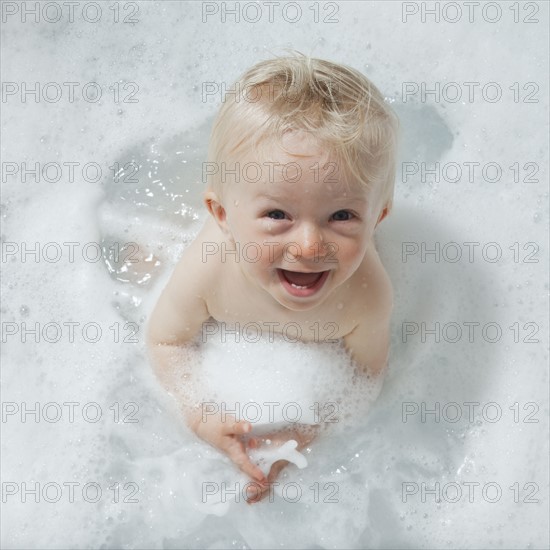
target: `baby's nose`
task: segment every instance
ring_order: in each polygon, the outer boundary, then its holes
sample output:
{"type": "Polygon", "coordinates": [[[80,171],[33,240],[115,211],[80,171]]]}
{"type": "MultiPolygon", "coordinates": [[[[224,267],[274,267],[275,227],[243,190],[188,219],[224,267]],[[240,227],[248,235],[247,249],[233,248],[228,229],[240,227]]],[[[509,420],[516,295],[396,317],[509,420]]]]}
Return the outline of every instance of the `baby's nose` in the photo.
{"type": "Polygon", "coordinates": [[[297,259],[302,258],[306,260],[313,260],[317,261],[326,255],[326,244],[321,229],[314,225],[305,225],[296,232],[294,236],[295,246],[288,248],[297,259]]]}

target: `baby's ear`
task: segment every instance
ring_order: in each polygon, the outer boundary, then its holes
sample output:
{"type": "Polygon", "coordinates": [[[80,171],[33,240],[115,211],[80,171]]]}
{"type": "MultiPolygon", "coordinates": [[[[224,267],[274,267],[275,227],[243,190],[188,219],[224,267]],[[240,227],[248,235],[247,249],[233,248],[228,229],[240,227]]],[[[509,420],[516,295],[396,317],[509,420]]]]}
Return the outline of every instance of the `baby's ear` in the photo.
{"type": "Polygon", "coordinates": [[[203,201],[207,208],[210,213],[216,221],[222,231],[229,237],[231,237],[231,233],[227,225],[226,212],[218,197],[216,193],[212,191],[206,191],[203,196],[203,201]]]}
{"type": "Polygon", "coordinates": [[[218,222],[225,221],[226,215],[225,210],[222,205],[216,193],[212,191],[208,191],[204,193],[203,200],[207,208],[210,213],[218,222]]]}
{"type": "Polygon", "coordinates": [[[389,205],[386,205],[382,210],[379,216],[375,227],[388,215],[390,209],[389,205]]]}

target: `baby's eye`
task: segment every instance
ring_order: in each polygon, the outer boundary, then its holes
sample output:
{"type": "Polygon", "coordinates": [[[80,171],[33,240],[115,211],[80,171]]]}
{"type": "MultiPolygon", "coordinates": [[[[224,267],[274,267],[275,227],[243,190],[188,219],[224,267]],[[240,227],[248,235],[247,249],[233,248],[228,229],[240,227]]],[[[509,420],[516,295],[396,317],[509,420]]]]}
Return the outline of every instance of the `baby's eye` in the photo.
{"type": "Polygon", "coordinates": [[[269,212],[268,211],[267,216],[273,219],[281,220],[285,218],[285,215],[283,211],[281,210],[273,210],[269,212]]]}
{"type": "Polygon", "coordinates": [[[331,216],[337,221],[347,221],[353,218],[353,213],[347,210],[341,210],[336,212],[331,216]]]}

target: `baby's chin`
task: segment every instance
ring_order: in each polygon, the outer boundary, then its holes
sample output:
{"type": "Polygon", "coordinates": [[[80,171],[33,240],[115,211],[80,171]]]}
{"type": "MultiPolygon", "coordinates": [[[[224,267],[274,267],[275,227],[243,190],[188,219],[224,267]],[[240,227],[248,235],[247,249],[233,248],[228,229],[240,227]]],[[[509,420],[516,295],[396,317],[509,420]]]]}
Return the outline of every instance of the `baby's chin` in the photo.
{"type": "Polygon", "coordinates": [[[301,303],[291,302],[284,300],[275,298],[278,303],[286,309],[292,311],[299,312],[306,311],[314,309],[323,303],[321,301],[317,301],[314,303],[301,303]]]}
{"type": "Polygon", "coordinates": [[[321,306],[326,300],[330,293],[320,295],[307,299],[302,299],[286,295],[285,294],[285,290],[279,286],[274,292],[269,292],[273,299],[286,309],[292,311],[299,312],[312,310],[321,306]]]}

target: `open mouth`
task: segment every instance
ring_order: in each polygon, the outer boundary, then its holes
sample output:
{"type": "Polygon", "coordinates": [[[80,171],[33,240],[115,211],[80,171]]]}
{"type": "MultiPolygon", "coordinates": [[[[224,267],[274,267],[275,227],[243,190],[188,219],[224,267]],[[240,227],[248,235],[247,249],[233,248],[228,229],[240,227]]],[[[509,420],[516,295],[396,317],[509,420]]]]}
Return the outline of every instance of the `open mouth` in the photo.
{"type": "Polygon", "coordinates": [[[310,273],[299,272],[277,269],[281,282],[287,291],[293,296],[306,297],[315,294],[324,284],[328,276],[329,271],[310,273]]]}

